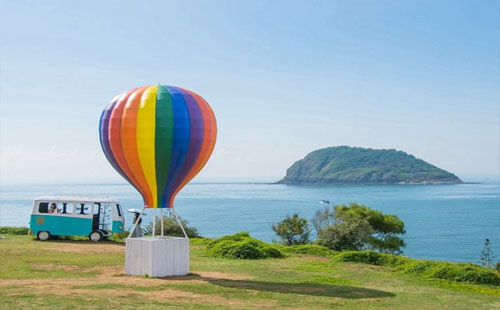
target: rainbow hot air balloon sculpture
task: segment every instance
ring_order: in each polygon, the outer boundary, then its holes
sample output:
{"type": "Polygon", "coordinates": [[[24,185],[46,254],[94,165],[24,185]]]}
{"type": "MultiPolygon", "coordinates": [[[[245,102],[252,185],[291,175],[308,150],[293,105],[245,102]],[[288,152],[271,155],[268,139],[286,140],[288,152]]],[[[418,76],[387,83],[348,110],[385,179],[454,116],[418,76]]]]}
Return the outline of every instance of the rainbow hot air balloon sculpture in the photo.
{"type": "Polygon", "coordinates": [[[160,85],[151,85],[137,88],[116,96],[102,113],[100,121],[100,137],[101,145],[106,157],[117,172],[136,188],[143,197],[145,208],[173,208],[176,195],[206,164],[214,148],[217,131],[215,116],[210,106],[203,98],[191,91],[177,87],[160,85]]]}

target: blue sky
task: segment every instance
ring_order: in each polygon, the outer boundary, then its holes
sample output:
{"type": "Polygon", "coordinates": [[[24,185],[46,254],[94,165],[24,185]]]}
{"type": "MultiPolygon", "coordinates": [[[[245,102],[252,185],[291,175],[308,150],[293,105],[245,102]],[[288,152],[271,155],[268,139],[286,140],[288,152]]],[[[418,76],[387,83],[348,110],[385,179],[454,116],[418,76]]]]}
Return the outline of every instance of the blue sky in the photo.
{"type": "Polygon", "coordinates": [[[472,175],[500,176],[500,1],[135,1],[0,1],[0,178],[2,182],[30,180],[110,181],[121,180],[107,162],[100,148],[97,130],[100,112],[116,94],[140,85],[160,83],[188,88],[203,96],[212,106],[217,116],[219,131],[217,146],[211,159],[196,181],[248,180],[274,180],[284,175],[288,166],[314,149],[337,145],[345,145],[403,150],[467,179],[472,175]]]}

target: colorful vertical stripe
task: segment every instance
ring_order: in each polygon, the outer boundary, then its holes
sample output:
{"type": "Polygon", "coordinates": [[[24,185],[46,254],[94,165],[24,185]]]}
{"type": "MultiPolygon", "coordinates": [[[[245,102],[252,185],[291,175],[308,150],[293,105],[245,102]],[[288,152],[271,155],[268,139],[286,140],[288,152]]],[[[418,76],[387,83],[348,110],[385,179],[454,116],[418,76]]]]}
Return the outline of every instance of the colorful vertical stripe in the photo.
{"type": "Polygon", "coordinates": [[[217,132],[215,116],[207,102],[198,95],[190,91],[172,86],[155,85],[137,88],[116,96],[101,114],[99,133],[101,145],[106,157],[116,171],[139,191],[143,197],[145,206],[149,208],[172,208],[176,194],[204,167],[214,149],[217,132]]]}

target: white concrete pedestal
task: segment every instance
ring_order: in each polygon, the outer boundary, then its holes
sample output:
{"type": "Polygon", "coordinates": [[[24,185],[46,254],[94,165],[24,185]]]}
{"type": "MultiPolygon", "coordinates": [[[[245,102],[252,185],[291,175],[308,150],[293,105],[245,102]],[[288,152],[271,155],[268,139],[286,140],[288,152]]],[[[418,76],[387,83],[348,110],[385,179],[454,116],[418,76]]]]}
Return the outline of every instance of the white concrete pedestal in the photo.
{"type": "Polygon", "coordinates": [[[129,275],[147,275],[151,277],[161,277],[179,275],[185,275],[189,273],[189,239],[178,237],[153,237],[130,238],[126,239],[126,258],[125,273],[129,275]]]}

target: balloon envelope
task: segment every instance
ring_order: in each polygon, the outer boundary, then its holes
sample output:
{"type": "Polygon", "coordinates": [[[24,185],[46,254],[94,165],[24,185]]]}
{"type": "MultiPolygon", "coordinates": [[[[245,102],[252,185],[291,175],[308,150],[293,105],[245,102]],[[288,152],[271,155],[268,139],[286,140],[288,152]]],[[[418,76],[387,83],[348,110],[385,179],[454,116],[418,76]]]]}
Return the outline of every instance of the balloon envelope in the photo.
{"type": "Polygon", "coordinates": [[[143,198],[145,207],[154,208],[172,207],[176,195],[203,167],[209,159],[215,145],[217,130],[215,116],[209,104],[198,95],[188,90],[172,86],[154,85],[137,88],[114,97],[108,107],[102,112],[100,120],[100,142],[105,155],[115,170],[139,191],[143,198]]]}

